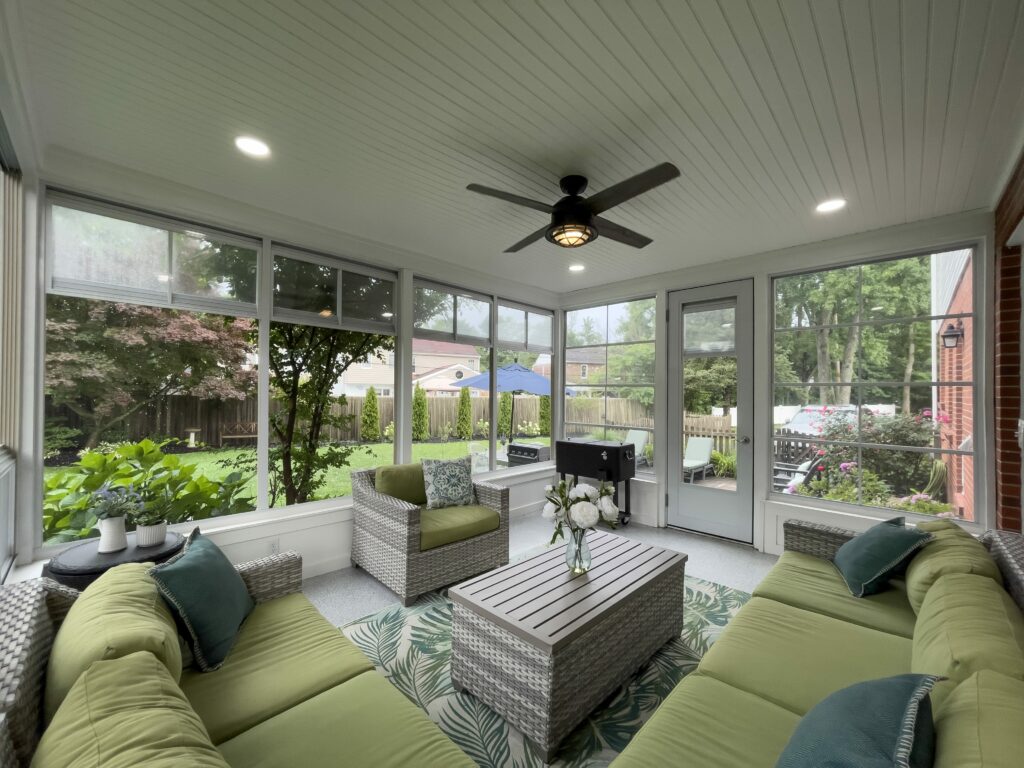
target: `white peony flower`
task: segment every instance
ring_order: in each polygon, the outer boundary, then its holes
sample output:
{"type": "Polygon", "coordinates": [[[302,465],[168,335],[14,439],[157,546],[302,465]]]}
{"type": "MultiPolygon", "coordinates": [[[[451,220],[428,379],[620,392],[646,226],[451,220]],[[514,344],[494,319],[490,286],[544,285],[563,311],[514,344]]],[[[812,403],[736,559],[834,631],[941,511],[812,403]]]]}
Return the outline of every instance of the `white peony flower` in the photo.
{"type": "Polygon", "coordinates": [[[619,511],[611,496],[603,496],[597,501],[597,506],[604,520],[609,522],[617,520],[619,511]]]}
{"type": "Polygon", "coordinates": [[[600,513],[597,507],[592,503],[588,501],[580,501],[572,506],[570,510],[570,517],[572,521],[577,527],[584,528],[592,528],[597,525],[600,519],[600,513]]]}
{"type": "Polygon", "coordinates": [[[542,510],[542,517],[546,519],[554,519],[556,514],[557,508],[555,504],[549,501],[544,506],[542,510]]]}
{"type": "Polygon", "coordinates": [[[574,487],[570,494],[571,498],[580,499],[586,498],[592,501],[596,501],[599,496],[599,492],[598,489],[591,485],[584,483],[580,483],[574,487]]]}

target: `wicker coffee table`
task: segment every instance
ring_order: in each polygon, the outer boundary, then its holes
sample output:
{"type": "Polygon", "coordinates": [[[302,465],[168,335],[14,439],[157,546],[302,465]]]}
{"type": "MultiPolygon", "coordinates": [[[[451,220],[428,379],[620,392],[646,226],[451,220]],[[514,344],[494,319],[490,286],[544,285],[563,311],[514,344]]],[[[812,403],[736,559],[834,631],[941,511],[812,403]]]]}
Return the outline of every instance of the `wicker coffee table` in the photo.
{"type": "Polygon", "coordinates": [[[452,680],[458,690],[468,690],[522,731],[545,761],[551,761],[561,740],[665,643],[681,634],[683,624],[685,555],[603,532],[590,532],[587,539],[594,559],[589,573],[574,577],[566,567],[564,545],[469,580],[449,590],[453,605],[452,680]]]}

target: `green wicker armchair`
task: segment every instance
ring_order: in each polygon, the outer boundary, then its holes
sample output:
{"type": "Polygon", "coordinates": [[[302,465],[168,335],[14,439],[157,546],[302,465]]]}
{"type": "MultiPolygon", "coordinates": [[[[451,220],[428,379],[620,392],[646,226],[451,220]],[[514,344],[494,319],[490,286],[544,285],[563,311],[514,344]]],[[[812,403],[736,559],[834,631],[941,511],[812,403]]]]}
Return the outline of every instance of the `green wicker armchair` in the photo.
{"type": "Polygon", "coordinates": [[[399,595],[404,605],[411,605],[418,596],[507,564],[509,559],[509,488],[474,481],[474,502],[498,512],[500,526],[492,531],[430,549],[421,549],[421,507],[378,492],[375,486],[375,470],[362,470],[351,474],[354,504],[352,563],[368,572],[399,595]]]}

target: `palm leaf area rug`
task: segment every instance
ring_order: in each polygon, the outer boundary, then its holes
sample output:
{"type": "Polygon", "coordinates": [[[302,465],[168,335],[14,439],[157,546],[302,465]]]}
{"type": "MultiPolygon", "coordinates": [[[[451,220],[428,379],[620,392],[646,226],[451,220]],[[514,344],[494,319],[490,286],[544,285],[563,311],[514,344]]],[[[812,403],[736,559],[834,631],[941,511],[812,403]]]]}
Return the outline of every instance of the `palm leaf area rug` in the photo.
{"type": "MultiPolygon", "coordinates": [[[[408,609],[397,605],[345,625],[342,630],[401,692],[423,709],[468,756],[484,768],[531,768],[543,764],[524,742],[523,736],[500,715],[468,693],[456,693],[449,676],[452,641],[452,608],[445,593],[429,593],[408,609]]],[[[685,575],[684,629],[680,637],[661,648],[628,682],[606,700],[564,741],[552,766],[582,768],[607,765],[624,747],[680,680],[695,669],[701,657],[750,595],[742,591],[685,575]]]]}

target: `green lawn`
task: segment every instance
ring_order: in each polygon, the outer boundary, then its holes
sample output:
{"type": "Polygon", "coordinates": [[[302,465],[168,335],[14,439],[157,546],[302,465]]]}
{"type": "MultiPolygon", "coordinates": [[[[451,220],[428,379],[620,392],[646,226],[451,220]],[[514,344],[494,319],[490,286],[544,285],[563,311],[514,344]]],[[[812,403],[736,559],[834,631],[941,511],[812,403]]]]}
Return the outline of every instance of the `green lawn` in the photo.
{"type": "MultiPolygon", "coordinates": [[[[349,466],[328,472],[327,481],[317,494],[321,498],[334,498],[349,495],[351,491],[350,472],[355,470],[375,467],[393,462],[393,445],[389,443],[359,445],[350,456],[349,466]]],[[[453,441],[445,443],[413,443],[413,460],[418,461],[426,458],[453,459],[472,454],[486,455],[489,446],[487,440],[453,441]]],[[[255,448],[226,448],[208,450],[179,455],[184,461],[197,466],[197,471],[211,479],[220,479],[232,470],[228,467],[220,466],[220,462],[233,460],[242,453],[252,452],[255,448]]],[[[551,441],[546,437],[519,439],[520,442],[548,445],[551,441]]],[[[256,493],[256,480],[253,476],[248,485],[249,494],[255,499],[256,493]]],[[[63,467],[46,467],[45,472],[46,477],[61,471],[63,467]]],[[[284,499],[278,499],[277,506],[284,506],[284,499]]]]}

